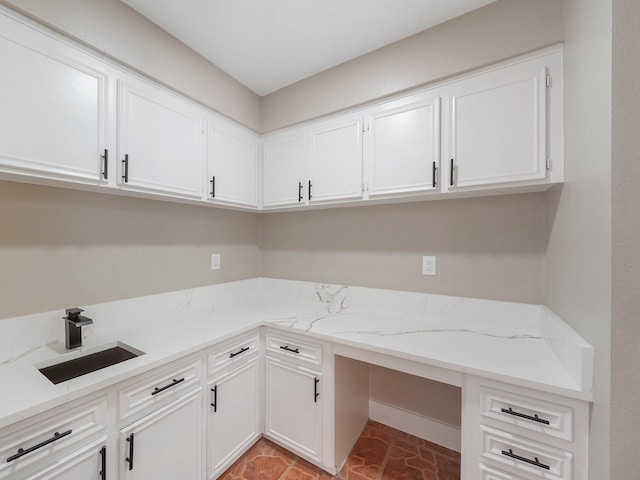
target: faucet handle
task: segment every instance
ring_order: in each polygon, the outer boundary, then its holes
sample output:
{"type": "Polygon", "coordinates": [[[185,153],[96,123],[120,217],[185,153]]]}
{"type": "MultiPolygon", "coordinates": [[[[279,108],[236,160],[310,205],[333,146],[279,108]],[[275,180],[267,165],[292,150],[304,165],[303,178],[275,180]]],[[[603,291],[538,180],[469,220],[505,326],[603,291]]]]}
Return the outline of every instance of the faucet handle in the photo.
{"type": "Polygon", "coordinates": [[[79,316],[84,310],[77,307],[73,307],[75,308],[70,308],[65,310],[67,316],[66,318],[70,320],[77,319],[79,316]]]}

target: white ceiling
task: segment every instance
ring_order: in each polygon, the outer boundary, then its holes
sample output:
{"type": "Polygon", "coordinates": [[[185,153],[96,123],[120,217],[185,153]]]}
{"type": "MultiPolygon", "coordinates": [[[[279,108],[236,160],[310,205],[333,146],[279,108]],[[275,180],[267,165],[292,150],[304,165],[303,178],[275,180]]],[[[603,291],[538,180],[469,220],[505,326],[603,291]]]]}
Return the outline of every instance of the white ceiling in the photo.
{"type": "Polygon", "coordinates": [[[265,95],[307,77],[490,3],[496,0],[178,0],[121,0],[196,51],[259,95],[265,95]]]}

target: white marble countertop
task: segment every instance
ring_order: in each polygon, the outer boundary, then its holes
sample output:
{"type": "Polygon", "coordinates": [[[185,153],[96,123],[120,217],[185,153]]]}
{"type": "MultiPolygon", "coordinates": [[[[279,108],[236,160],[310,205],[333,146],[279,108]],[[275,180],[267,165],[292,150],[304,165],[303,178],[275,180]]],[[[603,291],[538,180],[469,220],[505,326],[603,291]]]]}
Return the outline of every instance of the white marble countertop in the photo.
{"type": "Polygon", "coordinates": [[[83,328],[83,348],[71,353],[64,348],[63,310],[0,321],[0,384],[4,385],[0,398],[0,427],[112,385],[255,328],[265,325],[341,344],[458,372],[491,378],[583,400],[591,400],[591,380],[593,365],[593,349],[553,313],[542,306],[435,295],[258,278],[82,307],[95,324],[83,328]],[[36,368],[86,353],[117,340],[146,353],[142,356],[56,385],[51,384],[36,368]]]}

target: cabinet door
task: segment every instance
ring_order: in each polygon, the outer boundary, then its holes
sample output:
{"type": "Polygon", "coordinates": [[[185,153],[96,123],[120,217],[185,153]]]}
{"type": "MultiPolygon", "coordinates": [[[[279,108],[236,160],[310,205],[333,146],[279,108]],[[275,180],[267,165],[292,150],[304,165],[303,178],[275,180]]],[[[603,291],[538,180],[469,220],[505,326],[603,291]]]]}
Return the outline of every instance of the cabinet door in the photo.
{"type": "Polygon", "coordinates": [[[106,146],[108,130],[107,103],[108,77],[104,65],[87,55],[0,13],[0,57],[2,61],[2,74],[0,80],[0,171],[98,184],[105,180],[102,157],[106,146]]]}
{"type": "Polygon", "coordinates": [[[421,94],[398,100],[377,108],[370,113],[368,117],[365,140],[365,166],[367,173],[369,196],[427,191],[435,189],[437,184],[437,172],[440,156],[440,97],[429,94],[421,94]]]}
{"type": "Polygon", "coordinates": [[[214,478],[222,472],[259,438],[260,434],[259,417],[260,400],[258,370],[258,359],[254,358],[244,365],[219,376],[209,383],[209,389],[210,401],[208,407],[209,414],[207,420],[207,478],[214,478]]]}
{"type": "Polygon", "coordinates": [[[310,203],[343,199],[353,199],[362,198],[362,121],[359,115],[339,118],[314,126],[310,133],[310,153],[308,167],[308,174],[309,178],[307,196],[310,203]]]}
{"type": "Polygon", "coordinates": [[[258,155],[258,137],[250,133],[219,119],[213,119],[210,126],[208,152],[208,189],[207,198],[235,204],[257,207],[258,155]]]}
{"type": "Polygon", "coordinates": [[[304,135],[302,129],[282,134],[268,136],[263,141],[263,207],[295,205],[303,205],[306,201],[307,180],[304,170],[304,160],[305,148],[304,135]]]}
{"type": "Polygon", "coordinates": [[[205,165],[204,134],[204,115],[200,110],[181,98],[131,77],[118,82],[118,124],[119,180],[120,184],[138,190],[171,194],[184,197],[202,198],[203,172],[205,165]]]}
{"type": "Polygon", "coordinates": [[[541,180],[546,178],[547,126],[546,66],[538,61],[525,62],[468,78],[450,85],[449,114],[450,118],[448,171],[447,186],[452,187],[464,187],[541,180]]]}
{"type": "Polygon", "coordinates": [[[30,480],[106,480],[106,447],[103,445],[91,445],[90,447],[82,449],[66,457],[54,466],[27,478],[30,480]]]}
{"type": "Polygon", "coordinates": [[[319,395],[321,375],[308,369],[283,362],[267,357],[266,362],[266,434],[287,446],[297,453],[311,458],[320,461],[322,457],[322,400],[319,395]]]}
{"type": "Polygon", "coordinates": [[[123,429],[120,434],[119,480],[135,480],[162,479],[201,480],[202,445],[201,424],[201,389],[147,416],[123,429]]]}

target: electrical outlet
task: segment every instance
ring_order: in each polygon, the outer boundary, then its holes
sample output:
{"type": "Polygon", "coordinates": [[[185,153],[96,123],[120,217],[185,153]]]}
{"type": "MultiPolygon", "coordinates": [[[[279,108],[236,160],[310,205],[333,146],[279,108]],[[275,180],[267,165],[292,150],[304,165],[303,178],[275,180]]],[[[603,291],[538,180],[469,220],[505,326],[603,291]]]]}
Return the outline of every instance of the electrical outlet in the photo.
{"type": "Polygon", "coordinates": [[[423,275],[427,275],[436,276],[436,256],[423,256],[422,267],[422,271],[423,275]]]}
{"type": "Polygon", "coordinates": [[[221,255],[217,253],[213,253],[215,254],[211,254],[211,270],[220,270],[221,266],[221,255]]]}

